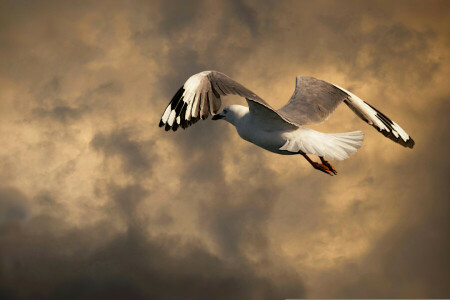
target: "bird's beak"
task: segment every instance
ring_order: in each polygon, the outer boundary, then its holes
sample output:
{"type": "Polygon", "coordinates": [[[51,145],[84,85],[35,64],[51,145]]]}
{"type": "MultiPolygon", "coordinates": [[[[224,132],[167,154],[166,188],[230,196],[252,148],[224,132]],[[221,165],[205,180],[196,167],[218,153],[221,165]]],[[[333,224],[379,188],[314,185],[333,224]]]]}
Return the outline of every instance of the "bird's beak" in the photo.
{"type": "Polygon", "coordinates": [[[225,116],[221,114],[217,114],[213,116],[212,119],[212,120],[216,120],[223,119],[225,116]]]}

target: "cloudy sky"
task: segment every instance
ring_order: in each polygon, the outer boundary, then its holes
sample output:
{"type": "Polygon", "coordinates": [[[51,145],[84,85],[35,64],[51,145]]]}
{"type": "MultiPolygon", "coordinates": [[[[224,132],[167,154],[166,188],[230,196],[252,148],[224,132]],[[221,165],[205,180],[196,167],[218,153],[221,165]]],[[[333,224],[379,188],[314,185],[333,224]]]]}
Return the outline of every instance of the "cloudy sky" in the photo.
{"type": "MultiPolygon", "coordinates": [[[[255,299],[367,297],[450,297],[449,141],[450,7],[447,1],[258,1],[254,0],[206,1],[4,1],[0,2],[0,283],[0,296],[5,299],[45,297],[71,299],[87,298],[170,299],[255,299]],[[293,92],[296,74],[313,76],[338,84],[380,109],[403,127],[417,142],[413,151],[400,146],[383,137],[342,105],[327,123],[313,127],[328,132],[365,131],[364,146],[351,159],[333,164],[341,173],[333,178],[313,169],[303,158],[268,153],[240,139],[232,126],[224,122],[202,121],[185,131],[165,132],[156,126],[167,102],[190,75],[203,70],[220,70],[250,88],[276,108],[283,106],[293,92]]],[[[241,98],[229,97],[225,103],[245,103],[241,98]]]]}

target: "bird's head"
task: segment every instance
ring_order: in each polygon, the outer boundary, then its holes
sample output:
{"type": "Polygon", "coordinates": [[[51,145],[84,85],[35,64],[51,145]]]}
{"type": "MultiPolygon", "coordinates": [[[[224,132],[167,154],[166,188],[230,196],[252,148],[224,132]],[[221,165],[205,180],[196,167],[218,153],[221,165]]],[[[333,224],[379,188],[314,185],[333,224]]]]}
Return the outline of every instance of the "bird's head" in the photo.
{"type": "Polygon", "coordinates": [[[247,107],[239,105],[231,105],[226,107],[225,107],[221,113],[213,116],[211,120],[216,120],[223,119],[228,122],[234,125],[235,125],[237,121],[245,115],[249,111],[247,107]]]}

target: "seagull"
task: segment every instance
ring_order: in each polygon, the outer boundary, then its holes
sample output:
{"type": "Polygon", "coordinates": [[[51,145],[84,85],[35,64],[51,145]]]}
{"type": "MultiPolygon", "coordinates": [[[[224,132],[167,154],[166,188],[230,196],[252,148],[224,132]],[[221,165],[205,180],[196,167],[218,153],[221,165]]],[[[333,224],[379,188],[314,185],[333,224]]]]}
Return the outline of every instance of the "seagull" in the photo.
{"type": "Polygon", "coordinates": [[[165,110],[159,123],[159,127],[164,127],[167,132],[171,129],[175,131],[180,127],[184,129],[194,124],[200,119],[205,120],[212,114],[212,120],[222,119],[233,125],[241,138],[262,148],[281,155],[301,155],[310,163],[313,168],[332,176],[337,174],[337,170],[326,160],[343,160],[355,153],[362,143],[364,134],[360,131],[341,133],[323,133],[303,126],[310,124],[321,123],[329,117],[340,103],[344,102],[356,115],[376,129],[386,137],[405,147],[413,148],[415,142],[400,126],[378,110],[352,93],[338,86],[313,77],[297,76],[295,90],[287,104],[280,109],[276,110],[260,97],[228,76],[218,71],[204,71],[191,76],[176,93],[165,110]],[[249,107],[238,105],[231,105],[226,107],[219,113],[221,106],[221,96],[231,95],[243,96],[246,100],[249,107]],[[308,155],[317,155],[320,159],[321,163],[313,161],[308,155]]]}

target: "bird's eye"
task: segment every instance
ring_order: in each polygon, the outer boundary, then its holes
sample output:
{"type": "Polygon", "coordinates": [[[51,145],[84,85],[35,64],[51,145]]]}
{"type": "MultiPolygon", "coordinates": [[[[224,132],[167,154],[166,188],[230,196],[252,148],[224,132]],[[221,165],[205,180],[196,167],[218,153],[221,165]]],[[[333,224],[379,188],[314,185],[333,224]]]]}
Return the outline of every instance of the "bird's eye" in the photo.
{"type": "Polygon", "coordinates": [[[227,112],[227,110],[222,111],[226,114],[227,112]]]}

